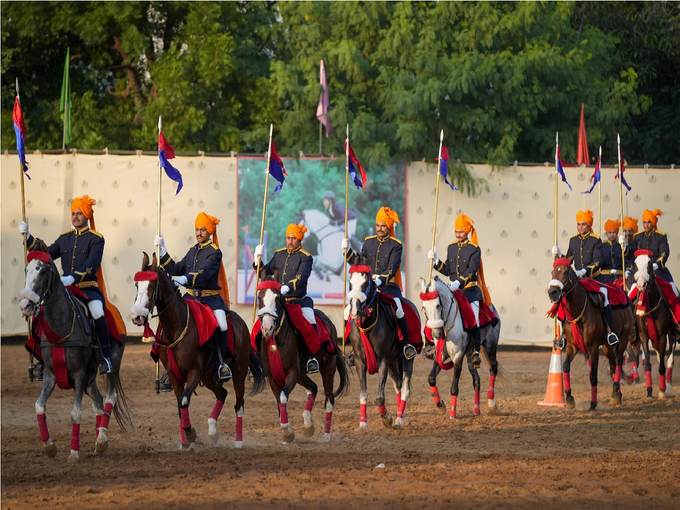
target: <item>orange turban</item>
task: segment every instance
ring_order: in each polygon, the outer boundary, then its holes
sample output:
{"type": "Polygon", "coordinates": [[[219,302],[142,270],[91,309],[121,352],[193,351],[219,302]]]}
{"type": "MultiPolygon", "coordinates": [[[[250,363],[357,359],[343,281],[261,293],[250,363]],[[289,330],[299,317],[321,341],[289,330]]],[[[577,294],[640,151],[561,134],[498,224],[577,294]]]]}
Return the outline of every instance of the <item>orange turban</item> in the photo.
{"type": "Polygon", "coordinates": [[[195,228],[205,227],[208,232],[212,235],[216,233],[216,226],[221,222],[218,218],[208,215],[201,211],[198,215],[195,221],[195,228]]]}
{"type": "Polygon", "coordinates": [[[393,226],[395,222],[400,224],[400,221],[396,212],[385,206],[386,207],[381,207],[376,215],[376,223],[385,222],[392,236],[394,233],[393,226]]]}
{"type": "Polygon", "coordinates": [[[646,209],[643,213],[642,217],[643,221],[651,221],[655,228],[657,227],[658,217],[659,216],[663,216],[664,214],[663,212],[658,209],[656,209],[652,211],[646,209]]]}
{"type": "Polygon", "coordinates": [[[474,227],[474,221],[470,218],[464,214],[460,214],[455,222],[455,230],[462,230],[469,234],[474,227]]]}
{"type": "Polygon", "coordinates": [[[75,212],[79,208],[85,217],[91,220],[93,217],[93,210],[92,206],[96,204],[96,200],[92,199],[87,195],[82,196],[84,197],[78,198],[74,198],[71,205],[71,212],[75,212]]]}
{"type": "Polygon", "coordinates": [[[621,224],[620,220],[616,219],[617,220],[607,220],[605,223],[604,228],[606,232],[609,232],[614,231],[618,232],[621,224]]]}
{"type": "Polygon", "coordinates": [[[629,217],[625,217],[623,223],[623,229],[626,230],[632,230],[635,232],[639,231],[638,230],[638,220],[635,218],[629,217]]]}
{"type": "Polygon", "coordinates": [[[290,235],[294,235],[298,240],[303,240],[304,236],[308,229],[303,225],[289,224],[286,230],[286,237],[290,235]]]}
{"type": "Polygon", "coordinates": [[[593,218],[594,216],[592,211],[590,210],[586,210],[588,211],[579,211],[576,216],[576,219],[577,223],[583,222],[587,223],[591,228],[593,224],[593,218]]]}
{"type": "MultiPolygon", "coordinates": [[[[474,221],[464,214],[460,214],[455,222],[455,230],[462,230],[467,233],[471,233],[471,242],[478,246],[479,246],[479,242],[476,230],[474,226],[474,221]]],[[[481,259],[480,260],[477,274],[478,284],[482,292],[485,303],[490,307],[492,303],[485,281],[483,263],[481,259]]]]}

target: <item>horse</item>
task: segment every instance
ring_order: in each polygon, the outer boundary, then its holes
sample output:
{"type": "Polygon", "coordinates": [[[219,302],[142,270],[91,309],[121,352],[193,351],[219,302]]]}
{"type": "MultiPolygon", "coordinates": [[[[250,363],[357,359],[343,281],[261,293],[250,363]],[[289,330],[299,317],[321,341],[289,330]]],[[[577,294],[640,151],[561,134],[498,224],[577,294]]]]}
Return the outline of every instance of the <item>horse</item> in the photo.
{"type": "Polygon", "coordinates": [[[69,462],[79,462],[83,392],[90,396],[96,419],[95,453],[104,453],[108,447],[109,418],[113,414],[124,433],[132,424],[128,404],[121,382],[119,373],[125,345],[112,340],[110,348],[111,372],[107,376],[107,389],[104,403],[97,384],[99,357],[95,351],[100,348],[94,336],[94,327],[86,305],[73,296],[62,284],[58,270],[42,242],[42,247],[29,253],[25,279],[25,287],[19,293],[19,303],[22,314],[25,318],[34,317],[34,323],[39,322],[39,330],[46,338],[41,343],[41,354],[44,364],[42,389],[35,405],[43,451],[50,459],[57,455],[57,448],[49,433],[46,421],[46,404],[56,385],[74,390],[74,400],[71,412],[72,430],[69,462]]]}
{"type": "MultiPolygon", "coordinates": [[[[459,306],[453,294],[436,275],[434,279],[428,284],[421,279],[421,299],[427,327],[431,329],[433,339],[437,344],[442,341],[442,345],[437,347],[433,366],[428,378],[431,394],[438,410],[443,414],[447,408],[440,397],[436,383],[436,379],[441,370],[454,368],[451,395],[450,419],[456,419],[458,388],[464,356],[468,358],[468,368],[472,376],[475,399],[474,415],[480,415],[480,379],[477,371],[471,361],[473,344],[469,335],[464,330],[459,306]],[[444,346],[451,361],[445,363],[444,346]]],[[[481,353],[489,367],[490,378],[487,402],[490,415],[497,413],[497,405],[495,399],[495,382],[499,372],[499,365],[497,359],[497,349],[500,336],[500,319],[495,326],[483,328],[481,332],[481,353]]],[[[497,310],[492,305],[492,309],[498,318],[497,310]]]]}
{"type": "MultiPolygon", "coordinates": [[[[371,270],[368,266],[356,265],[350,269],[350,289],[348,295],[352,321],[349,331],[348,338],[354,353],[354,365],[360,381],[360,429],[367,430],[367,373],[378,373],[378,391],[376,400],[384,427],[401,428],[404,424],[404,415],[406,404],[410,397],[411,380],[413,369],[413,359],[407,360],[403,354],[403,347],[398,338],[398,327],[394,307],[384,301],[380,296],[377,288],[371,277],[371,270]],[[385,386],[388,373],[393,382],[397,396],[398,414],[395,420],[388,411],[385,402],[385,386]]],[[[403,299],[404,306],[413,306],[409,301],[403,299]]]]}
{"type": "MultiPolygon", "coordinates": [[[[306,389],[307,397],[303,414],[303,434],[307,437],[313,436],[312,410],[318,393],[318,386],[307,374],[305,370],[307,355],[298,338],[283,297],[280,292],[281,284],[276,281],[277,275],[275,271],[274,278],[266,279],[258,286],[258,314],[262,333],[260,351],[271,389],[278,404],[284,445],[294,441],[295,433],[288,420],[287,404],[291,393],[298,383],[306,389]]],[[[324,390],[326,418],[323,441],[328,442],[331,438],[331,428],[335,399],[343,395],[348,387],[349,381],[344,358],[337,346],[337,331],[331,320],[321,310],[315,310],[318,327],[321,321],[327,329],[335,352],[331,354],[322,348],[317,356],[324,390]],[[336,372],[340,375],[338,388],[334,391],[334,380],[336,372]]]]}
{"type": "Polygon", "coordinates": [[[570,376],[571,363],[579,350],[585,352],[591,363],[590,377],[591,387],[591,396],[590,411],[597,407],[597,397],[599,350],[600,345],[609,362],[613,383],[611,405],[620,405],[622,400],[620,385],[623,357],[629,342],[635,335],[634,319],[630,307],[612,308],[613,322],[613,332],[619,337],[619,342],[609,346],[607,340],[608,327],[604,317],[601,302],[588,292],[571,267],[569,259],[562,258],[555,260],[547,292],[554,305],[550,313],[557,313],[558,309],[565,313],[565,324],[569,323],[572,327],[565,327],[564,331],[567,342],[565,351],[566,355],[563,365],[566,407],[572,410],[575,406],[575,401],[572,395],[570,376]]]}
{"type": "MultiPolygon", "coordinates": [[[[190,311],[188,302],[181,298],[170,277],[157,263],[155,253],[150,265],[148,255],[144,251],[141,269],[135,276],[136,294],[135,300],[130,309],[130,316],[133,323],[139,326],[147,325],[150,315],[156,307],[162,332],[155,338],[159,348],[159,357],[167,371],[177,402],[181,431],[181,450],[188,450],[197,438],[196,430],[191,424],[189,410],[191,397],[200,382],[215,394],[216,401],[208,420],[208,440],[215,445],[219,438],[217,422],[228,393],[222,382],[216,376],[217,340],[212,340],[201,347],[196,319],[190,311]]],[[[253,384],[249,396],[255,395],[263,390],[265,379],[264,366],[250,346],[249,331],[244,320],[231,310],[228,315],[229,328],[234,337],[233,360],[229,363],[233,376],[233,385],[236,399],[234,407],[236,416],[235,435],[235,448],[243,448],[243,426],[245,383],[249,367],[253,378],[253,384]]]]}
{"type": "Polygon", "coordinates": [[[297,220],[298,224],[305,225],[309,231],[304,236],[315,235],[318,241],[317,248],[317,254],[314,258],[313,265],[313,270],[321,279],[330,280],[330,274],[341,275],[344,268],[344,259],[342,250],[338,249],[344,236],[344,230],[341,226],[331,225],[329,217],[321,211],[314,209],[308,209],[299,211],[297,220]]]}
{"type": "Polygon", "coordinates": [[[640,344],[645,356],[645,368],[647,388],[647,397],[652,398],[651,360],[649,354],[649,340],[659,359],[659,391],[658,398],[665,399],[668,388],[666,382],[667,369],[673,367],[674,348],[676,341],[675,326],[671,309],[659,286],[658,280],[653,272],[653,261],[648,254],[640,254],[635,259],[636,271],[634,276],[637,293],[634,304],[636,308],[635,317],[640,344]]]}

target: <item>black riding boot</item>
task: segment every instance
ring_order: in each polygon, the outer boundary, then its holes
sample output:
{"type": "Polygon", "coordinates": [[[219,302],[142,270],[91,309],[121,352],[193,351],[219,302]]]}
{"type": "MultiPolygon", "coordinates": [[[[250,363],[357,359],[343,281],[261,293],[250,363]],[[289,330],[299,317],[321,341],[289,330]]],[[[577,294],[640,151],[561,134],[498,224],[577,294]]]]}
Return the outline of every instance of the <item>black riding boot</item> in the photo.
{"type": "Polygon", "coordinates": [[[219,381],[228,382],[232,377],[232,373],[228,363],[233,359],[227,346],[227,331],[223,331],[219,330],[217,334],[216,343],[217,341],[218,363],[217,373],[219,381]]]}
{"type": "Polygon", "coordinates": [[[104,374],[111,373],[112,369],[110,358],[110,351],[109,332],[108,325],[104,316],[103,316],[95,320],[95,329],[96,335],[102,350],[103,361],[100,367],[99,373],[104,374]]]}
{"type": "Polygon", "coordinates": [[[398,325],[401,330],[403,338],[404,348],[403,346],[404,356],[407,360],[413,359],[417,354],[415,347],[409,343],[409,330],[407,321],[405,317],[398,318],[397,321],[398,325]]]}
{"type": "Polygon", "coordinates": [[[617,335],[613,331],[613,317],[612,312],[611,305],[606,305],[604,308],[604,314],[606,321],[608,325],[609,333],[607,337],[607,341],[608,345],[613,345],[619,342],[617,335]]]}
{"type": "Polygon", "coordinates": [[[481,365],[480,351],[481,347],[481,334],[480,329],[481,328],[477,327],[472,331],[472,335],[474,344],[474,351],[472,357],[472,362],[475,368],[479,368],[481,365]]]}

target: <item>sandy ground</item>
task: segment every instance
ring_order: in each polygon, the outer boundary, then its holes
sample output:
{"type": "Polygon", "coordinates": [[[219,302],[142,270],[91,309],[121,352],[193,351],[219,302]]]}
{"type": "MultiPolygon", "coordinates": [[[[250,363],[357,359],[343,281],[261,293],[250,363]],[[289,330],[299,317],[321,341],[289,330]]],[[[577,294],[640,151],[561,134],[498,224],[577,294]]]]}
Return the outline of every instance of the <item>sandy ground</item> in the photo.
{"type": "MultiPolygon", "coordinates": [[[[417,358],[412,399],[406,410],[411,424],[399,431],[383,427],[376,406],[370,405],[368,431],[359,431],[358,379],[352,371],[350,393],[336,403],[331,443],[322,442],[324,412],[318,404],[313,417],[317,432],[311,439],[301,436],[304,389],[295,389],[289,408],[290,422],[299,434],[293,444],[282,445],[275,400],[269,389],[246,401],[243,450],[234,449],[233,395],[229,396],[218,425],[221,435],[217,446],[207,445],[207,419],[215,398],[202,387],[191,403],[192,420],[200,437],[191,452],[179,452],[179,426],[174,395],[153,392],[154,366],[148,356],[148,347],[133,341],[128,347],[122,367],[123,384],[132,404],[135,429],[125,436],[112,419],[109,450],[101,456],[94,453],[94,416],[88,399],[84,405],[80,464],[68,464],[72,391],[56,390],[47,405],[48,426],[60,452],[51,460],[42,454],[34,408],[41,383],[28,384],[26,373],[27,355],[21,346],[2,345],[1,495],[3,508],[261,508],[422,508],[426,506],[473,508],[560,507],[595,508],[680,508],[680,406],[677,398],[646,400],[644,386],[623,386],[623,408],[609,406],[610,383],[601,371],[600,404],[595,412],[587,411],[590,397],[586,362],[580,356],[574,363],[572,373],[576,410],[537,407],[545,394],[551,352],[502,350],[499,356],[505,374],[497,386],[498,415],[490,415],[486,407],[487,370],[482,369],[482,416],[473,417],[473,394],[468,373],[463,373],[457,421],[437,412],[428,393],[427,376],[432,362],[417,358]]],[[[448,404],[451,374],[440,375],[439,389],[448,404]]],[[[396,416],[393,392],[390,385],[388,408],[396,416]]],[[[376,376],[370,377],[370,395],[375,395],[376,376]]],[[[656,397],[659,379],[654,375],[656,397]]]]}

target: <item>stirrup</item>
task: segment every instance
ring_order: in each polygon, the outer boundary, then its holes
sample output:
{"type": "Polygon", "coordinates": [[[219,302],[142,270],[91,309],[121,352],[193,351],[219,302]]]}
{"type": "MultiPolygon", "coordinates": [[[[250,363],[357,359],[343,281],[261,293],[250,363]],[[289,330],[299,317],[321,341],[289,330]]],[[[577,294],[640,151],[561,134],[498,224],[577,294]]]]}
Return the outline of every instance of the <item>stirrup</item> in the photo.
{"type": "Polygon", "coordinates": [[[218,379],[223,382],[226,382],[232,379],[232,373],[230,367],[225,363],[223,363],[219,365],[218,370],[218,379]]]}
{"type": "Polygon", "coordinates": [[[319,372],[319,366],[318,361],[313,357],[307,361],[306,368],[307,374],[310,375],[315,374],[319,372]]]}
{"type": "Polygon", "coordinates": [[[99,374],[101,375],[108,374],[112,372],[112,367],[111,362],[109,358],[104,357],[99,370],[99,374]]]}
{"type": "Polygon", "coordinates": [[[410,344],[406,344],[403,349],[405,360],[410,360],[416,357],[417,356],[417,352],[414,346],[410,344]]]}
{"type": "Polygon", "coordinates": [[[553,344],[554,348],[561,350],[564,350],[566,346],[566,338],[564,334],[563,334],[558,338],[553,339],[553,344]]]}
{"type": "Polygon", "coordinates": [[[473,366],[478,369],[481,365],[481,360],[479,351],[475,350],[472,355],[471,362],[472,360],[473,366]]]}
{"type": "Polygon", "coordinates": [[[165,392],[169,392],[173,390],[172,385],[169,380],[169,376],[167,370],[160,379],[159,383],[159,387],[160,391],[165,392]]]}
{"type": "Polygon", "coordinates": [[[43,380],[44,368],[44,363],[40,362],[38,362],[32,366],[33,375],[33,379],[36,381],[41,381],[43,380]]]}
{"type": "Polygon", "coordinates": [[[615,345],[615,344],[619,343],[619,339],[615,333],[611,332],[610,332],[607,337],[607,342],[609,346],[615,345]]]}

